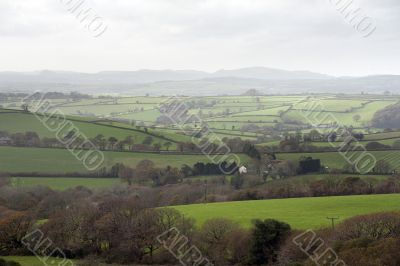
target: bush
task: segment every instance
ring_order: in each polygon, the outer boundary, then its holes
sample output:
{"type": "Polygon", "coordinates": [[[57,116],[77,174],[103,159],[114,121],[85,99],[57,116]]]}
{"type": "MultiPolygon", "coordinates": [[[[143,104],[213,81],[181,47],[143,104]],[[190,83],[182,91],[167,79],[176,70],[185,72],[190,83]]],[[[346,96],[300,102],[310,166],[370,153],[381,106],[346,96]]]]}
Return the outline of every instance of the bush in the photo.
{"type": "Polygon", "coordinates": [[[372,241],[369,239],[358,239],[350,241],[345,242],[343,246],[339,251],[338,256],[345,261],[346,261],[347,265],[353,265],[376,266],[384,265],[387,266],[395,266],[400,265],[400,254],[398,251],[400,248],[400,239],[388,238],[377,241],[372,241]]]}
{"type": "Polygon", "coordinates": [[[387,238],[396,237],[400,237],[400,212],[388,212],[384,213],[379,213],[367,215],[357,216],[346,220],[338,226],[337,231],[337,236],[339,240],[344,240],[344,241],[353,239],[366,238],[376,240],[387,238]]]}
{"type": "Polygon", "coordinates": [[[391,172],[393,168],[388,162],[383,160],[378,160],[380,161],[377,161],[373,170],[374,173],[381,174],[387,174],[391,172]]]}

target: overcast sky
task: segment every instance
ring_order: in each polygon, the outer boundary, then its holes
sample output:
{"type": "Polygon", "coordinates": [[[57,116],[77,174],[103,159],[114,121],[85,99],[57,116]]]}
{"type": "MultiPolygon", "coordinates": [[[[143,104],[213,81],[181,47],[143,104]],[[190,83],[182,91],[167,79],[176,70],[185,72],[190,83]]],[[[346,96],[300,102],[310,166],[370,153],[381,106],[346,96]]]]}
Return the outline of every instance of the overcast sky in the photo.
{"type": "Polygon", "coordinates": [[[354,6],[360,7],[363,13],[371,17],[376,25],[376,30],[370,37],[365,38],[347,22],[343,15],[336,10],[333,2],[341,0],[87,0],[84,4],[102,17],[107,29],[98,39],[67,9],[67,2],[76,0],[0,0],[0,71],[27,71],[47,69],[92,72],[107,70],[166,69],[192,69],[210,71],[255,66],[262,66],[293,70],[307,70],[336,75],[400,74],[400,0],[354,0],[354,6]]]}

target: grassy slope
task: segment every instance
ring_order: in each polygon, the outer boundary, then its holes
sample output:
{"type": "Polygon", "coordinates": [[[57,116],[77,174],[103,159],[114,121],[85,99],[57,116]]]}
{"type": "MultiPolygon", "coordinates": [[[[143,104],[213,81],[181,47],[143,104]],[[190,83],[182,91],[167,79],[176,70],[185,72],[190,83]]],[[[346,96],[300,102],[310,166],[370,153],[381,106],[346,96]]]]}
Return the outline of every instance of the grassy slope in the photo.
{"type": "Polygon", "coordinates": [[[155,122],[157,119],[161,114],[159,111],[159,110],[152,109],[150,110],[145,110],[141,112],[127,114],[121,115],[116,116],[116,118],[121,118],[134,120],[139,121],[155,122]]]}
{"type": "Polygon", "coordinates": [[[81,113],[85,114],[86,113],[96,114],[94,115],[99,116],[109,115],[114,113],[132,112],[136,108],[145,110],[149,110],[155,108],[151,105],[147,104],[101,104],[97,105],[93,105],[71,106],[61,106],[56,108],[60,110],[64,113],[71,115],[81,113]]]}
{"type": "MultiPolygon", "coordinates": [[[[367,102],[372,99],[364,99],[354,98],[344,99],[332,97],[326,97],[320,96],[311,99],[314,101],[320,103],[324,110],[330,112],[340,124],[345,125],[361,126],[370,122],[375,112],[383,108],[388,105],[392,104],[396,101],[385,101],[377,99],[373,102],[367,102]],[[358,123],[354,122],[353,117],[358,114],[362,117],[358,123]],[[361,105],[367,103],[369,103],[364,106],[361,105]]],[[[243,112],[229,116],[225,116],[208,119],[212,127],[219,128],[222,122],[213,125],[213,121],[226,121],[222,123],[227,127],[235,126],[236,128],[240,128],[245,123],[249,121],[256,122],[261,126],[260,121],[269,122],[269,124],[264,124],[271,126],[274,120],[282,120],[278,117],[264,116],[267,115],[278,115],[278,111],[286,110],[288,107],[281,106],[264,110],[249,112],[243,112]]],[[[283,102],[279,102],[280,98],[278,97],[261,97],[261,104],[264,104],[265,102],[282,104],[295,104],[294,108],[307,108],[309,103],[298,102],[301,98],[288,98],[283,102]]],[[[227,99],[225,103],[233,109],[237,106],[242,105],[247,101],[247,105],[252,105],[256,106],[255,98],[237,97],[229,100],[227,99]]],[[[291,110],[283,116],[286,118],[306,122],[308,121],[299,111],[291,110]]],[[[221,101],[223,98],[215,98],[221,101]]]]}
{"type": "Polygon", "coordinates": [[[310,101],[298,103],[295,106],[296,109],[308,109],[312,106],[318,106],[318,107],[317,111],[320,107],[327,111],[337,112],[338,111],[343,111],[341,112],[348,110],[353,107],[355,108],[363,106],[362,105],[362,104],[367,102],[366,100],[346,99],[338,99],[334,98],[326,99],[315,98],[317,99],[312,98],[313,103],[314,104],[310,105],[310,101]]]}
{"type": "MultiPolygon", "coordinates": [[[[6,131],[12,133],[31,131],[37,132],[41,137],[54,137],[55,133],[49,130],[33,115],[29,113],[16,112],[14,113],[0,113],[0,130],[6,131]]],[[[90,123],[81,119],[83,121],[72,121],[73,124],[83,133],[88,137],[92,138],[99,134],[103,134],[106,138],[113,136],[119,139],[123,139],[129,136],[135,136],[136,143],[140,143],[144,138],[148,136],[145,132],[140,132],[127,129],[123,129],[110,127],[106,125],[102,125],[90,123]]],[[[155,138],[155,141],[164,141],[159,139],[155,138]]]]}
{"type": "Polygon", "coordinates": [[[253,201],[232,202],[205,204],[178,206],[174,207],[187,216],[195,218],[198,224],[201,224],[209,218],[224,217],[235,221],[246,227],[251,226],[251,220],[259,218],[264,219],[271,218],[283,221],[289,223],[294,229],[315,229],[321,227],[326,227],[330,225],[330,221],[326,219],[327,216],[332,217],[338,217],[342,220],[353,216],[358,215],[376,212],[400,210],[400,194],[391,194],[387,195],[346,196],[334,197],[308,198],[253,201]]]}
{"type": "MultiPolygon", "coordinates": [[[[340,113],[332,112],[326,113],[318,118],[315,113],[313,114],[304,114],[308,112],[304,112],[302,113],[296,110],[292,110],[285,114],[285,117],[294,120],[302,121],[307,123],[308,122],[307,118],[315,119],[319,119],[323,122],[323,118],[330,113],[340,125],[353,126],[357,127],[365,124],[369,124],[375,113],[377,111],[384,108],[389,105],[395,103],[395,101],[375,101],[364,106],[363,108],[357,109],[351,112],[345,113],[340,113]],[[353,117],[358,114],[361,118],[360,121],[356,122],[353,119],[353,117]]],[[[344,108],[343,103],[340,103],[340,99],[335,103],[332,99],[331,105],[334,103],[344,108]]],[[[357,105],[352,106],[351,103],[347,108],[357,107],[357,105]]],[[[325,107],[327,111],[331,111],[326,107],[325,107]]],[[[333,119],[329,118],[329,122],[333,119]]]]}
{"type": "MultiPolygon", "coordinates": [[[[0,171],[15,173],[20,172],[30,173],[31,172],[56,173],[86,172],[86,170],[80,161],[75,158],[68,150],[58,149],[32,148],[0,147],[0,171]]],[[[105,158],[104,166],[109,167],[119,162],[133,167],[140,161],[146,159],[152,160],[158,167],[164,167],[168,165],[180,167],[183,164],[193,165],[198,162],[209,162],[209,159],[203,155],[172,155],[145,153],[121,152],[104,152],[105,158]]],[[[245,155],[239,155],[243,163],[247,162],[250,158],[245,155]]]]}

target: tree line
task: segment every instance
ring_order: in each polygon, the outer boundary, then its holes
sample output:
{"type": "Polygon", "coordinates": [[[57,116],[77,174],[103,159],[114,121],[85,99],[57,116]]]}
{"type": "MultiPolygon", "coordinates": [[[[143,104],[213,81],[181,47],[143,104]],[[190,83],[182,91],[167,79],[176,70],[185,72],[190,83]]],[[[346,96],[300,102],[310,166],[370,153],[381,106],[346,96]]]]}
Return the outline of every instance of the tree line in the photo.
{"type": "MultiPolygon", "coordinates": [[[[50,239],[53,246],[59,248],[58,253],[50,254],[51,249],[40,249],[42,256],[63,254],[69,259],[74,259],[82,266],[111,264],[172,265],[179,264],[178,259],[171,252],[172,243],[176,236],[175,232],[184,237],[186,245],[180,245],[180,259],[190,260],[192,246],[197,248],[206,262],[215,265],[291,265],[306,266],[325,261],[325,265],[334,265],[342,259],[347,265],[386,266],[395,266],[400,264],[398,249],[400,245],[400,213],[394,212],[373,214],[354,217],[340,222],[334,228],[325,228],[313,231],[294,230],[287,223],[271,219],[256,219],[248,229],[227,218],[212,218],[197,226],[195,221],[172,208],[153,208],[152,202],[145,197],[138,195],[134,189],[94,191],[81,187],[64,191],[55,191],[42,187],[27,188],[23,189],[10,187],[3,183],[0,188],[0,256],[34,255],[27,249],[26,238],[34,232],[43,232],[42,238],[50,239]]],[[[30,238],[32,246],[34,240],[30,238]]]]}
{"type": "MultiPolygon", "coordinates": [[[[174,143],[171,141],[160,142],[155,140],[152,136],[148,135],[142,141],[138,141],[134,136],[128,136],[122,139],[112,136],[106,138],[103,134],[99,134],[92,138],[88,139],[101,150],[106,151],[150,151],[148,152],[172,151],[170,148],[176,146],[175,151],[183,153],[203,153],[202,147],[207,144],[207,153],[220,153],[221,144],[215,143],[209,143],[208,138],[203,138],[198,145],[192,142],[182,142],[174,143]]],[[[11,133],[0,130],[0,146],[36,147],[57,148],[66,148],[64,144],[58,139],[54,137],[40,137],[38,133],[31,131],[15,133],[11,133]]],[[[252,142],[243,140],[239,138],[222,138],[223,144],[227,146],[231,153],[244,153],[248,155],[252,158],[260,158],[260,153],[252,142]]],[[[89,148],[92,146],[85,143],[81,137],[76,137],[76,132],[73,130],[65,133],[62,137],[62,142],[66,143],[70,143],[68,148],[81,149],[89,148]]]]}
{"type": "Polygon", "coordinates": [[[141,161],[133,168],[120,163],[118,163],[111,167],[109,176],[118,177],[129,184],[127,185],[138,184],[151,184],[154,186],[161,186],[171,184],[175,184],[183,182],[183,179],[197,176],[218,175],[223,175],[228,172],[234,175],[238,169],[238,165],[234,162],[230,164],[223,162],[220,164],[199,162],[194,164],[192,167],[186,164],[182,165],[180,168],[171,166],[161,167],[157,167],[153,161],[146,159],[141,161]]]}
{"type": "MultiPolygon", "coordinates": [[[[165,143],[156,142],[152,136],[147,136],[140,142],[136,140],[133,136],[128,136],[122,139],[117,138],[112,136],[108,138],[101,134],[99,134],[92,138],[88,139],[101,150],[106,151],[153,151],[157,152],[162,149],[169,150],[173,143],[169,141],[163,142],[165,143]]],[[[5,131],[0,131],[0,145],[7,146],[30,147],[61,148],[67,148],[59,139],[50,137],[44,137],[40,138],[38,134],[35,132],[30,131],[22,133],[15,133],[11,134],[5,131]]],[[[75,138],[77,132],[71,131],[64,135],[62,141],[65,142],[71,141],[68,147],[86,149],[91,147],[91,145],[85,143],[83,139],[79,137],[75,138]]]]}

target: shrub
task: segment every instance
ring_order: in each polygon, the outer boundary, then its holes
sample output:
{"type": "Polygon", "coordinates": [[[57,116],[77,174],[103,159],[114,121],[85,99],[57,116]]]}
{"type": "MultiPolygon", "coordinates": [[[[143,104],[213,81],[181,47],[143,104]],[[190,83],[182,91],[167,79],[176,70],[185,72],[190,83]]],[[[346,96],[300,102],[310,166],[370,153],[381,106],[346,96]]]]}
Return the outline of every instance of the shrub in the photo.
{"type": "Polygon", "coordinates": [[[347,265],[353,265],[376,266],[384,265],[387,266],[395,266],[400,265],[400,254],[398,251],[400,248],[400,240],[392,238],[387,238],[376,241],[372,241],[369,239],[358,239],[350,241],[345,242],[343,246],[339,251],[338,256],[345,261],[346,261],[347,265]]]}
{"type": "Polygon", "coordinates": [[[367,215],[357,216],[346,220],[338,226],[337,231],[337,235],[338,239],[343,240],[347,240],[363,238],[373,239],[376,240],[393,237],[400,237],[400,212],[387,212],[385,213],[379,213],[367,215]]]}

